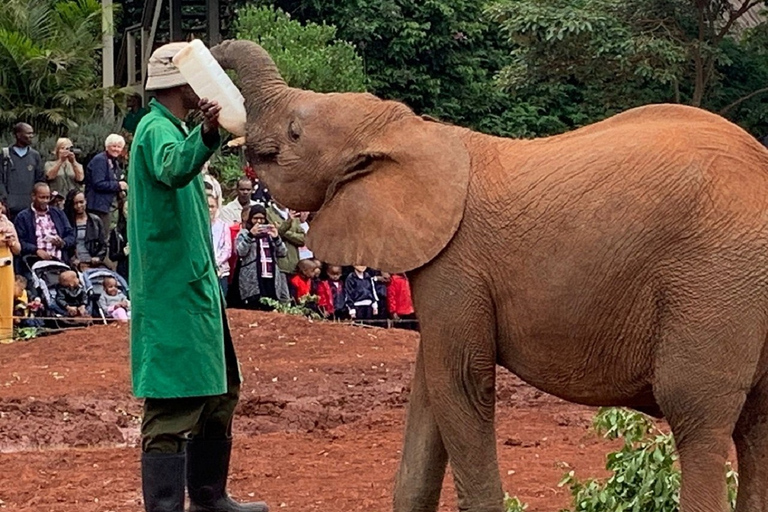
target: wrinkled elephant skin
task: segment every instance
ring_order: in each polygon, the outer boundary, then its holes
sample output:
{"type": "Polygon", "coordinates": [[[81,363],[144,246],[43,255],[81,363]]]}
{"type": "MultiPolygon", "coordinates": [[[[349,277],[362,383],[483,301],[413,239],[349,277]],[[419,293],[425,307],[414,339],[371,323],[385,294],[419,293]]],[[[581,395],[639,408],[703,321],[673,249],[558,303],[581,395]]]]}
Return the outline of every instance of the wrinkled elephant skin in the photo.
{"type": "Polygon", "coordinates": [[[307,239],[318,258],[333,264],[363,264],[384,270],[409,272],[422,332],[394,501],[395,512],[435,512],[447,462],[451,463],[461,511],[498,512],[503,510],[494,431],[495,369],[499,364],[547,393],[582,404],[631,407],[667,418],[675,435],[682,468],[681,512],[727,512],[724,466],[731,441],[735,441],[741,480],[737,512],[768,512],[768,173],[768,151],[740,128],[711,113],[683,106],[657,105],[638,108],[564,135],[535,140],[495,138],[416,116],[406,106],[364,94],[321,94],[287,87],[265,50],[250,42],[228,41],[212,50],[224,67],[237,70],[247,104],[247,156],[279,202],[296,209],[318,211],[307,239]]]}

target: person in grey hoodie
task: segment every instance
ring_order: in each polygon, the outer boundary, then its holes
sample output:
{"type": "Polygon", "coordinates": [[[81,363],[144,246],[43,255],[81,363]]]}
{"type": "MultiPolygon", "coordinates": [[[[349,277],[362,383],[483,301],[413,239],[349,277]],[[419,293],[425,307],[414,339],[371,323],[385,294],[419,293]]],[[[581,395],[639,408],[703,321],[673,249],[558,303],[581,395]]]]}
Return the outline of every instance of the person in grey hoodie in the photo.
{"type": "Polygon", "coordinates": [[[45,182],[44,164],[40,154],[31,146],[34,135],[33,127],[26,123],[18,123],[14,126],[15,144],[9,148],[4,148],[0,157],[0,196],[8,202],[9,216],[12,220],[19,212],[29,207],[31,194],[35,183],[45,182]]]}

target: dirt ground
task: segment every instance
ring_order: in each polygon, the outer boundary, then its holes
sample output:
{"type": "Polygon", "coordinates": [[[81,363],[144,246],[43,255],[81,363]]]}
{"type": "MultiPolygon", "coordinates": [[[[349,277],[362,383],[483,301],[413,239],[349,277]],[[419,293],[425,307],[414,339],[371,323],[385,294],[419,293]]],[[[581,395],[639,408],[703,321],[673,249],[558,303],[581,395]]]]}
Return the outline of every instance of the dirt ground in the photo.
{"type": "MultiPolygon", "coordinates": [[[[320,511],[375,512],[391,510],[392,487],[402,442],[405,409],[418,335],[407,331],[350,327],[267,313],[232,311],[228,312],[245,380],[235,422],[236,440],[229,490],[237,498],[257,497],[268,501],[273,511],[302,512],[320,511]]],[[[0,346],[0,508],[17,511],[98,512],[138,512],[142,510],[139,475],[138,427],[141,405],[130,393],[127,327],[111,324],[0,346]]],[[[562,475],[573,468],[582,477],[604,475],[604,458],[611,445],[597,438],[589,427],[595,409],[568,404],[534,389],[499,369],[497,423],[499,464],[505,490],[530,504],[529,512],[551,512],[570,504],[568,490],[556,487],[562,475]]],[[[456,510],[456,500],[449,472],[444,488],[440,511],[456,510]]]]}

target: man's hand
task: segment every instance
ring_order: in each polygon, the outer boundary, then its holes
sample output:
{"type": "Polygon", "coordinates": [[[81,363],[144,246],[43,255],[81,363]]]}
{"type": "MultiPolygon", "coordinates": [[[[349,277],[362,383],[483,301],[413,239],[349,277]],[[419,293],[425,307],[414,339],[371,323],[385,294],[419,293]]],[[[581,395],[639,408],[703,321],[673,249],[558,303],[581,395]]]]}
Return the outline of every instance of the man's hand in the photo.
{"type": "Polygon", "coordinates": [[[46,251],[41,249],[36,251],[36,256],[42,260],[49,260],[53,259],[52,256],[46,251]]]}
{"type": "Polygon", "coordinates": [[[70,306],[67,306],[66,309],[68,316],[73,317],[77,315],[78,311],[78,309],[74,307],[70,306]]]}
{"type": "Polygon", "coordinates": [[[219,126],[219,115],[221,108],[215,100],[209,100],[206,98],[202,98],[197,106],[203,115],[203,122],[202,129],[203,133],[207,133],[218,130],[219,126]]]}

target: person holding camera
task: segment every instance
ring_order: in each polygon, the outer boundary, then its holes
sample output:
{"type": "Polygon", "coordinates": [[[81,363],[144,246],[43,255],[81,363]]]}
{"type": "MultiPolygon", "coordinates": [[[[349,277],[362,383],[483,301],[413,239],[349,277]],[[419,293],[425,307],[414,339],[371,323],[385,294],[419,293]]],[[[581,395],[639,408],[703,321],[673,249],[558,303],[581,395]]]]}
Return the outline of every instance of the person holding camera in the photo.
{"type": "Polygon", "coordinates": [[[72,141],[67,138],[59,138],[56,143],[53,153],[55,159],[51,161],[46,162],[44,167],[45,177],[52,193],[55,193],[63,198],[67,197],[71,190],[81,190],[85,175],[83,166],[76,160],[81,151],[74,147],[72,141]]]}
{"type": "Polygon", "coordinates": [[[272,309],[259,301],[263,298],[268,298],[282,302],[291,302],[286,278],[277,265],[278,259],[286,256],[287,249],[275,226],[267,222],[267,212],[264,206],[257,204],[250,207],[248,219],[236,238],[235,247],[240,260],[237,280],[241,299],[244,306],[249,309],[272,309]]]}

